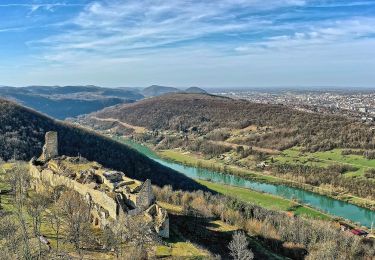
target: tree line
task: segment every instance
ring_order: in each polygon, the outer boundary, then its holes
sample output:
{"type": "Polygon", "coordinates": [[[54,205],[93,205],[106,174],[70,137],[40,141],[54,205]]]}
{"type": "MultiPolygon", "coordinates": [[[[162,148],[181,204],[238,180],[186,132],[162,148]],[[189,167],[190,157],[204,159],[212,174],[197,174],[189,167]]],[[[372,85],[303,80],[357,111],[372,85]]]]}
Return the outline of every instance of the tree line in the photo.
{"type": "Polygon", "coordinates": [[[245,139],[243,144],[254,146],[284,150],[295,145],[303,146],[310,152],[330,150],[336,148],[360,148],[370,150],[375,149],[375,140],[373,128],[353,119],[340,116],[315,113],[309,113],[295,110],[286,106],[265,104],[257,104],[242,100],[235,100],[228,98],[206,95],[184,94],[174,94],[140,101],[114,109],[107,109],[95,115],[102,118],[114,118],[135,125],[145,127],[150,130],[168,130],[185,133],[191,132],[201,135],[209,134],[212,139],[225,139],[226,133],[217,134],[215,129],[224,128],[242,129],[253,124],[259,127],[268,127],[268,130],[260,134],[255,134],[245,139]]]}
{"type": "Polygon", "coordinates": [[[375,199],[375,189],[374,191],[375,180],[373,177],[372,170],[368,170],[365,174],[365,178],[349,178],[343,175],[345,172],[358,170],[354,167],[349,165],[332,165],[328,167],[320,167],[301,164],[285,163],[276,163],[271,166],[271,174],[284,178],[286,177],[290,179],[298,180],[298,182],[309,184],[315,186],[319,186],[323,184],[327,184],[331,185],[339,190],[345,189],[344,190],[354,195],[365,198],[375,199]]]}
{"type": "Polygon", "coordinates": [[[236,198],[219,195],[214,195],[208,192],[198,191],[194,192],[174,191],[169,185],[162,188],[155,187],[154,190],[158,200],[181,206],[182,206],[187,215],[192,208],[203,216],[210,218],[215,217],[229,224],[237,226],[251,236],[260,240],[263,245],[280,254],[295,259],[307,259],[311,260],[332,259],[371,259],[375,257],[375,241],[359,237],[342,231],[334,224],[325,221],[305,219],[296,216],[291,217],[284,213],[278,211],[268,210],[253,204],[243,202],[236,198]]]}

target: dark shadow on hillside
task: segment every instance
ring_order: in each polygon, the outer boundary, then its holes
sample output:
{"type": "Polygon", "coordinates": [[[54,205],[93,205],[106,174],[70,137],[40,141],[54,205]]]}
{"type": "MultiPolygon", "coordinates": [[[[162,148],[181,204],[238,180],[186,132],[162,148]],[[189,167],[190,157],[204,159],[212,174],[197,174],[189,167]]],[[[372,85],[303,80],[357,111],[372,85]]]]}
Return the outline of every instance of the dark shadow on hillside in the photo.
{"type": "MultiPolygon", "coordinates": [[[[218,230],[219,225],[211,222],[213,219],[196,216],[175,215],[170,213],[169,215],[171,228],[177,235],[172,242],[184,242],[183,238],[201,246],[215,255],[220,255],[224,259],[232,259],[229,254],[228,245],[232,239],[233,231],[224,231],[218,230]]],[[[253,252],[256,259],[276,259],[276,256],[285,256],[291,259],[300,260],[305,259],[307,252],[303,247],[296,245],[291,245],[285,244],[280,240],[258,236],[253,236],[248,239],[249,246],[253,252]]]]}
{"type": "Polygon", "coordinates": [[[170,185],[175,189],[179,189],[191,191],[194,190],[204,190],[209,191],[206,187],[178,172],[163,166],[124,144],[119,143],[109,138],[90,132],[84,131],[78,128],[72,130],[66,128],[59,131],[59,140],[60,154],[72,156],[80,155],[92,161],[96,161],[106,167],[122,171],[128,176],[143,181],[150,178],[152,183],[159,186],[170,185]]]}
{"type": "MultiPolygon", "coordinates": [[[[233,231],[217,231],[218,225],[210,222],[212,219],[202,217],[178,215],[169,214],[170,220],[171,229],[180,234],[180,236],[190,241],[195,244],[197,244],[209,251],[214,255],[220,255],[224,259],[232,259],[229,254],[228,245],[232,239],[233,231]]],[[[249,241],[249,245],[254,254],[255,259],[269,259],[269,254],[265,253],[263,249],[256,240],[250,239],[249,241]]],[[[183,242],[183,240],[181,239],[173,242],[183,242]]]]}
{"type": "Polygon", "coordinates": [[[166,167],[162,166],[131,148],[125,145],[86,129],[71,124],[56,120],[35,111],[12,102],[0,99],[0,140],[0,158],[6,160],[15,159],[28,161],[34,156],[39,157],[42,151],[45,133],[49,131],[54,131],[58,132],[59,140],[59,155],[75,156],[80,155],[91,161],[97,161],[106,167],[122,171],[129,177],[141,180],[151,179],[152,183],[159,186],[170,185],[175,189],[190,190],[207,190],[206,187],[183,175],[166,167]]]}

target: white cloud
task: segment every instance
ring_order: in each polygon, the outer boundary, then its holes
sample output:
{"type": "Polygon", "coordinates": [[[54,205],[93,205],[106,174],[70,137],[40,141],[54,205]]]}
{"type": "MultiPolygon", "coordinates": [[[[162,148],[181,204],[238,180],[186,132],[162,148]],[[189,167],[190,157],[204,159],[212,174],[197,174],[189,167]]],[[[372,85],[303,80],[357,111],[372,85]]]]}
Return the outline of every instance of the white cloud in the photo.
{"type": "Polygon", "coordinates": [[[28,3],[13,3],[1,4],[0,2],[0,8],[7,8],[18,7],[22,7],[32,10],[30,11],[35,11],[41,8],[43,8],[47,10],[50,10],[57,7],[63,7],[78,6],[82,6],[82,4],[72,3],[67,3],[61,2],[59,3],[42,3],[38,4],[28,3]]]}
{"type": "MultiPolygon", "coordinates": [[[[247,85],[281,85],[332,84],[345,81],[349,84],[359,84],[375,78],[362,70],[373,66],[375,61],[370,59],[374,54],[374,40],[369,37],[375,33],[375,16],[336,15],[333,11],[329,14],[311,13],[311,6],[326,9],[333,8],[333,2],[309,0],[214,0],[210,1],[188,0],[104,0],[92,2],[83,7],[81,12],[69,20],[60,22],[56,31],[48,37],[27,43],[31,50],[35,52],[28,63],[27,72],[22,79],[30,84],[41,84],[37,79],[43,79],[44,84],[86,84],[119,85],[124,82],[130,85],[147,85],[157,82],[164,84],[232,86],[247,85]]],[[[344,6],[349,4],[342,1],[334,6],[344,6]]],[[[368,5],[368,1],[363,1],[362,6],[368,5]]],[[[3,73],[3,78],[7,79],[7,74],[3,73]]]]}
{"type": "Polygon", "coordinates": [[[179,44],[185,41],[193,41],[201,38],[222,34],[230,34],[234,37],[243,32],[263,30],[273,22],[268,19],[264,19],[255,15],[260,11],[269,11],[283,7],[300,6],[306,4],[306,1],[296,0],[271,0],[267,1],[255,0],[177,1],[146,0],[114,1],[95,1],[86,6],[78,16],[71,20],[64,22],[64,26],[71,26],[75,28],[67,30],[63,33],[32,43],[31,46],[42,47],[53,56],[64,57],[63,53],[81,52],[89,55],[93,52],[105,56],[112,54],[119,56],[131,55],[130,50],[139,53],[139,49],[144,49],[147,54],[151,48],[155,51],[159,48],[167,46],[174,48],[173,44],[179,44]],[[255,17],[247,16],[243,18],[238,17],[246,13],[252,13],[255,17]]]}
{"type": "Polygon", "coordinates": [[[242,52],[254,53],[262,49],[272,51],[281,51],[290,50],[290,48],[308,49],[312,46],[321,46],[338,45],[342,42],[350,43],[354,43],[374,34],[375,34],[375,18],[353,18],[353,19],[334,21],[325,21],[313,26],[307,26],[307,31],[298,32],[294,32],[289,35],[282,35],[270,37],[264,40],[235,47],[235,51],[242,52]]]}

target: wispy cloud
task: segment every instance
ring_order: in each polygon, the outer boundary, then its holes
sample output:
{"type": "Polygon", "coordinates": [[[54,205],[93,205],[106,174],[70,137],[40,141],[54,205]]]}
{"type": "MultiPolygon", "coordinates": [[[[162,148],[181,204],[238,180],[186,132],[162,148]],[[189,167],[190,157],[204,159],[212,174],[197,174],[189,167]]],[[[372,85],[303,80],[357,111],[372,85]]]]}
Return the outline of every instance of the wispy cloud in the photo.
{"type": "Polygon", "coordinates": [[[30,44],[45,48],[50,53],[44,57],[50,58],[54,61],[62,61],[70,59],[72,53],[92,55],[92,54],[105,56],[112,55],[129,57],[134,52],[139,55],[141,49],[148,53],[152,50],[156,52],[161,48],[178,48],[182,46],[206,43],[212,46],[219,45],[228,42],[228,48],[232,47],[233,42],[238,42],[234,49],[241,52],[256,51],[263,48],[274,49],[307,46],[314,44],[328,44],[340,39],[350,40],[374,34],[374,18],[348,17],[338,19],[331,14],[332,19],[314,20],[314,14],[310,14],[312,20],[304,19],[304,8],[324,8],[354,5],[369,5],[370,1],[364,1],[350,3],[346,2],[326,1],[323,5],[321,1],[295,0],[271,0],[267,1],[253,0],[183,1],[139,0],[121,1],[111,0],[109,1],[94,1],[89,4],[74,18],[64,22],[64,26],[71,27],[61,34],[51,36],[30,44]],[[288,16],[295,19],[287,20],[288,16]]]}
{"type": "Polygon", "coordinates": [[[196,1],[180,1],[140,0],[132,1],[96,1],[86,6],[78,16],[68,21],[63,25],[70,25],[74,28],[60,34],[51,36],[36,43],[43,46],[53,52],[93,52],[107,55],[114,52],[118,55],[128,55],[130,50],[148,49],[153,48],[156,52],[157,48],[173,47],[184,42],[192,43],[202,38],[219,37],[235,38],[244,32],[257,33],[272,25],[273,21],[258,16],[259,12],[268,12],[282,8],[304,6],[306,1],[299,0],[271,0],[266,2],[257,0],[250,1],[240,0],[196,1]]]}
{"type": "Polygon", "coordinates": [[[260,51],[279,50],[284,51],[291,48],[298,49],[308,49],[312,46],[322,46],[333,45],[345,42],[353,42],[362,40],[366,38],[373,38],[375,34],[375,18],[353,18],[346,20],[320,22],[313,26],[307,24],[302,29],[286,34],[269,37],[261,41],[254,42],[236,47],[234,50],[245,53],[255,53],[260,51]]]}
{"type": "Polygon", "coordinates": [[[32,64],[32,70],[39,76],[49,68],[48,73],[58,78],[71,73],[79,77],[79,73],[98,76],[104,72],[118,80],[124,77],[124,69],[129,72],[128,77],[136,77],[140,82],[145,75],[166,74],[159,79],[179,77],[189,83],[190,78],[182,76],[185,72],[192,77],[204,78],[200,71],[206,72],[210,79],[219,78],[213,71],[218,71],[223,78],[217,81],[223,82],[227,79],[237,82],[235,77],[248,79],[249,75],[248,70],[258,71],[257,77],[263,75],[270,81],[267,73],[275,75],[282,72],[289,76],[287,68],[295,71],[320,68],[322,63],[336,62],[332,69],[344,66],[351,66],[348,60],[364,64],[368,62],[371,46],[375,41],[375,2],[367,0],[227,0],[204,1],[198,0],[177,0],[173,1],[159,0],[50,0],[50,2],[42,1],[32,1],[26,4],[19,3],[0,4],[0,8],[20,8],[28,10],[31,18],[24,23],[3,23],[0,33],[15,32],[23,30],[29,30],[25,36],[34,35],[23,43],[30,54],[28,64],[32,64]],[[55,74],[49,69],[54,68],[55,74]],[[70,11],[58,12],[65,9],[70,11]]]}
{"type": "Polygon", "coordinates": [[[28,16],[29,15],[31,15],[36,12],[40,10],[48,11],[49,12],[53,12],[58,8],[73,7],[84,6],[83,4],[73,3],[58,2],[54,3],[13,3],[1,4],[0,2],[0,9],[5,8],[9,9],[12,8],[24,8],[28,10],[29,10],[28,16]]]}

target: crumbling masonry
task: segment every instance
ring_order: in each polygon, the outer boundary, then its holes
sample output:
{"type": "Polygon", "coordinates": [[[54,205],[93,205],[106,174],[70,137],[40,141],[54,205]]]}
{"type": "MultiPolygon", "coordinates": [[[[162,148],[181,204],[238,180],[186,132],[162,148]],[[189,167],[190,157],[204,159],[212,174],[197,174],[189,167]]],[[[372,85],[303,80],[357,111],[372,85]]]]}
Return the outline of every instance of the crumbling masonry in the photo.
{"type": "Polygon", "coordinates": [[[90,162],[83,158],[79,157],[58,156],[58,141],[56,132],[47,132],[45,137],[46,141],[43,148],[43,152],[39,159],[33,158],[30,162],[30,173],[33,178],[33,186],[37,192],[46,188],[42,183],[47,183],[49,187],[54,187],[63,186],[76,191],[80,194],[85,197],[90,206],[93,225],[100,227],[110,226],[111,222],[118,221],[120,217],[125,216],[143,215],[147,221],[153,224],[155,230],[159,236],[169,238],[169,221],[167,211],[155,203],[155,197],[152,191],[151,181],[147,180],[143,183],[133,179],[128,178],[123,172],[109,170],[94,162],[90,162]]]}

